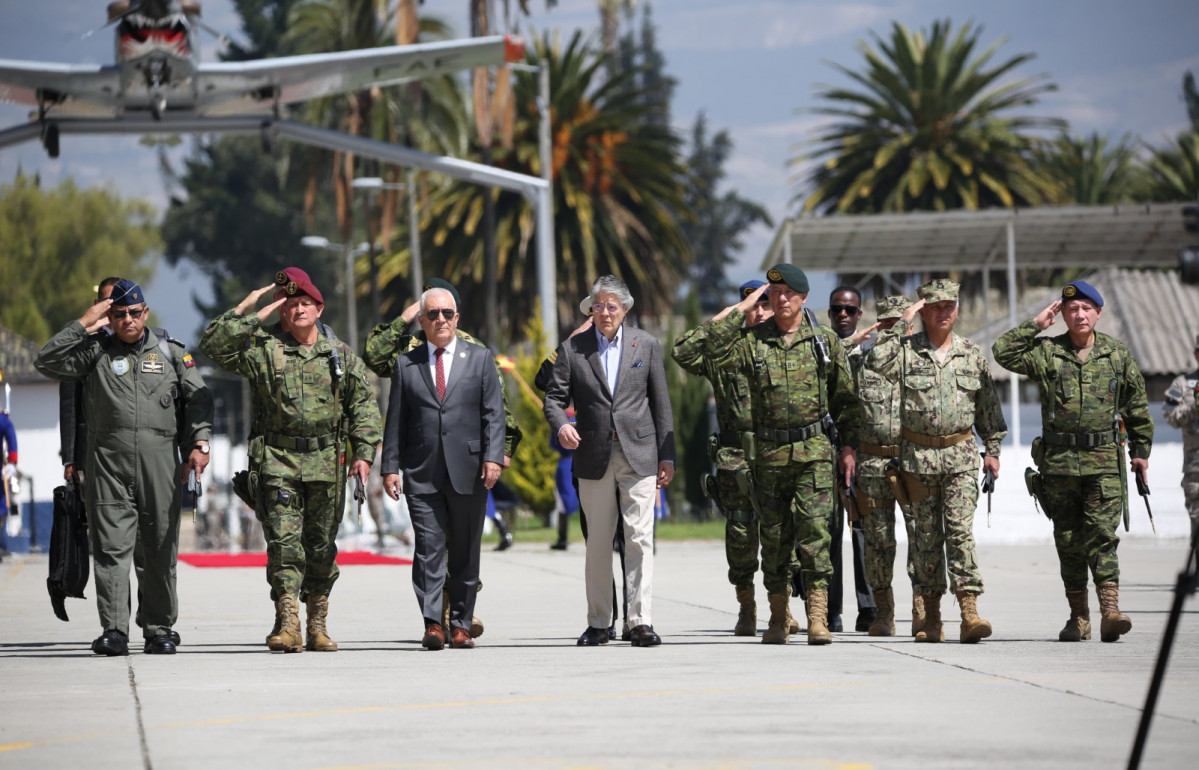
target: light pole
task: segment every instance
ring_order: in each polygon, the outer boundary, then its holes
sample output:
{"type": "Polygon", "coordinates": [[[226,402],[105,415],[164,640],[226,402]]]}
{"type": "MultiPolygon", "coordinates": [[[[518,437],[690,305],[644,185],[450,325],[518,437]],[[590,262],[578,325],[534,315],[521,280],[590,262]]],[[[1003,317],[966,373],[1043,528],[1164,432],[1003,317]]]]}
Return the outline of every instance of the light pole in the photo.
{"type": "Polygon", "coordinates": [[[414,301],[420,297],[423,285],[422,262],[420,247],[419,220],[416,205],[416,189],[413,169],[409,168],[405,172],[406,183],[388,183],[378,177],[360,177],[353,180],[352,184],[353,188],[368,190],[406,190],[408,194],[409,227],[410,239],[410,276],[414,301]]]}
{"type": "Polygon", "coordinates": [[[320,236],[303,236],[300,243],[306,247],[344,253],[345,265],[345,301],[347,305],[348,343],[353,350],[357,351],[357,318],[354,288],[353,261],[356,257],[367,252],[370,248],[369,244],[363,243],[354,248],[349,244],[339,244],[330,242],[327,238],[320,236]]]}

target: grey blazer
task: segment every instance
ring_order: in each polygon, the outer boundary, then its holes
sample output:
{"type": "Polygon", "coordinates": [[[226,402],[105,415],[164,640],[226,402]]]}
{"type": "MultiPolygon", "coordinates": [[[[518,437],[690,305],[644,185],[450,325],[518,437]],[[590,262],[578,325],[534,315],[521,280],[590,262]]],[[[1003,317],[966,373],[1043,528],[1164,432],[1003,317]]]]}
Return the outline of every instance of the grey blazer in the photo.
{"type": "Polygon", "coordinates": [[[634,471],[644,476],[656,476],[659,462],[676,460],[672,410],[667,391],[660,343],[653,336],[639,329],[625,325],[623,329],[621,360],[615,395],[610,392],[599,356],[596,332],[591,329],[565,341],[559,348],[544,403],[544,411],[554,437],[568,420],[564,411],[572,401],[576,411],[576,428],[581,440],[573,458],[573,472],[579,479],[601,479],[607,470],[613,442],[613,431],[617,431],[622,450],[634,471]]]}
{"type": "Polygon", "coordinates": [[[397,357],[394,367],[384,434],[381,473],[403,473],[404,492],[412,494],[430,494],[442,492],[447,480],[454,491],[463,495],[477,494],[483,490],[481,475],[483,462],[490,461],[503,465],[505,421],[499,378],[490,353],[487,349],[458,338],[444,401],[438,399],[430,367],[428,344],[423,344],[397,357]]]}

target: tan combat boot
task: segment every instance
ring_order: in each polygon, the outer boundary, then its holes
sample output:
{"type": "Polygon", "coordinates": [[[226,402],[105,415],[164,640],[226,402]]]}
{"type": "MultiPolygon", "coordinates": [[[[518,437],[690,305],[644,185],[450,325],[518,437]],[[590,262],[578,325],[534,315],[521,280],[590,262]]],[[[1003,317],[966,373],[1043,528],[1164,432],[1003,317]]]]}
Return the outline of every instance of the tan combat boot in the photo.
{"type": "Polygon", "coordinates": [[[1070,608],[1070,617],[1063,628],[1059,633],[1059,641],[1068,642],[1075,642],[1091,639],[1091,627],[1089,619],[1089,611],[1087,591],[1085,589],[1078,591],[1066,591],[1066,595],[1070,608]]]}
{"type": "Polygon", "coordinates": [[[756,605],[754,591],[754,587],[751,585],[736,587],[736,595],[739,605],[739,613],[734,629],[734,636],[756,636],[756,605]]]}
{"type": "Polygon", "coordinates": [[[799,634],[801,627],[797,619],[791,611],[788,603],[786,610],[786,617],[788,630],[789,634],[799,634]]]}
{"type": "Polygon", "coordinates": [[[913,595],[912,606],[912,628],[911,633],[914,638],[923,628],[926,620],[923,595],[917,593],[913,595]]]}
{"type": "Polygon", "coordinates": [[[280,630],[278,635],[271,637],[268,641],[268,648],[273,651],[294,652],[301,652],[303,648],[303,640],[298,617],[299,605],[297,596],[288,594],[280,597],[276,602],[276,612],[280,620],[280,630]]]}
{"type": "Polygon", "coordinates": [[[895,632],[894,594],[891,588],[873,590],[873,593],[877,607],[876,617],[869,627],[868,636],[893,636],[895,632]]]}
{"type": "Polygon", "coordinates": [[[915,636],[915,642],[939,643],[945,641],[945,636],[941,618],[940,607],[941,594],[924,594],[923,599],[923,606],[925,614],[925,620],[921,629],[915,636]]]}
{"type": "Polygon", "coordinates": [[[1107,582],[1096,586],[1101,612],[1101,642],[1116,642],[1121,635],[1128,633],[1131,629],[1131,621],[1129,617],[1119,611],[1118,604],[1119,592],[1117,583],[1107,582]]]}
{"type": "MultiPolygon", "coordinates": [[[[447,629],[451,628],[450,619],[450,606],[448,594],[448,590],[443,590],[443,604],[442,623],[443,627],[447,629]]],[[[479,638],[484,632],[484,624],[482,620],[477,617],[472,616],[469,632],[470,638],[479,638]]],[[[481,589],[481,581],[479,587],[481,589]]]]}
{"type": "Polygon", "coordinates": [[[972,592],[960,591],[956,594],[959,602],[961,613],[960,642],[964,644],[971,644],[976,643],[992,634],[992,627],[989,621],[977,615],[977,594],[972,592]]]}
{"type": "Polygon", "coordinates": [[[275,602],[275,615],[273,627],[266,637],[266,643],[269,648],[271,643],[271,639],[279,635],[282,623],[281,615],[279,609],[279,603],[275,602]]]}
{"type": "Polygon", "coordinates": [[[834,640],[827,626],[828,603],[827,590],[813,588],[808,591],[807,612],[808,622],[807,641],[809,645],[822,645],[829,644],[834,640]]]}
{"type": "Polygon", "coordinates": [[[786,592],[781,594],[768,594],[770,610],[770,616],[768,628],[762,637],[762,644],[786,644],[789,639],[788,610],[789,596],[786,592]]]}
{"type": "Polygon", "coordinates": [[[337,651],[339,645],[327,636],[326,624],[328,611],[328,596],[318,596],[309,598],[306,603],[306,638],[305,649],[312,651],[337,651]]]}

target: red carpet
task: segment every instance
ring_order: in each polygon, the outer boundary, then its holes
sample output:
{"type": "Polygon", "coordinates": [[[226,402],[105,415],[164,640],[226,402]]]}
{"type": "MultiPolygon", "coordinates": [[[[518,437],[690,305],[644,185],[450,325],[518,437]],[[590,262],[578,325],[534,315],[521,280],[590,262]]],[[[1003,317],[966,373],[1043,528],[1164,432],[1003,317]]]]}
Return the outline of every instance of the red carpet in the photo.
{"type": "MultiPolygon", "coordinates": [[[[241,567],[266,567],[267,557],[265,552],[232,554],[224,553],[194,553],[178,554],[179,561],[195,567],[208,568],[241,567]]],[[[336,561],[339,566],[362,565],[412,565],[411,559],[380,555],[365,551],[340,551],[337,556],[336,561]]]]}

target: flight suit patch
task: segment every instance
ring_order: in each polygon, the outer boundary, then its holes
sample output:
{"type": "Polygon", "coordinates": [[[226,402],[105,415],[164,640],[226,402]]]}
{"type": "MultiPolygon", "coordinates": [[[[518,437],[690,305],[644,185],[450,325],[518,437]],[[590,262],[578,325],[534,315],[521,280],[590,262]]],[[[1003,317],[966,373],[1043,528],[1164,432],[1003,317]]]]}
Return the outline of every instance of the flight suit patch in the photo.
{"type": "Polygon", "coordinates": [[[129,371],[130,367],[128,359],[122,356],[113,359],[110,363],[110,367],[114,374],[121,376],[125,374],[129,371]]]}
{"type": "Polygon", "coordinates": [[[153,373],[162,374],[165,370],[165,365],[157,353],[150,352],[141,363],[140,370],[143,373],[153,373]]]}

